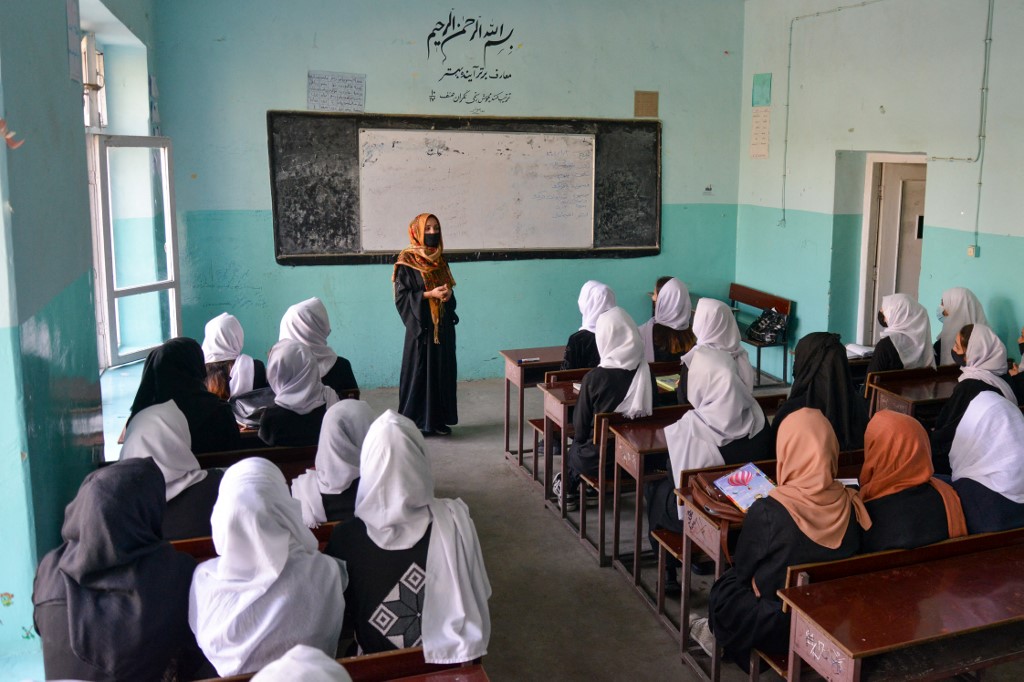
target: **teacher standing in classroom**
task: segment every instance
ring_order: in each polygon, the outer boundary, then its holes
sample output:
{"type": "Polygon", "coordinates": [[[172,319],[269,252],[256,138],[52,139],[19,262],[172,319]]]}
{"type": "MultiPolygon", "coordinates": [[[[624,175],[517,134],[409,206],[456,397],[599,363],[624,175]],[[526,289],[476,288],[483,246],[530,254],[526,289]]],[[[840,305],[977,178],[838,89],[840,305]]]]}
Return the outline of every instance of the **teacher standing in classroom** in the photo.
{"type": "Polygon", "coordinates": [[[453,290],[455,283],[443,254],[443,240],[439,221],[435,215],[424,213],[413,219],[408,228],[410,245],[398,254],[392,277],[396,307],[406,328],[399,388],[399,412],[414,421],[424,435],[450,435],[450,426],[457,424],[456,381],[457,377],[455,325],[459,322],[453,290]]]}

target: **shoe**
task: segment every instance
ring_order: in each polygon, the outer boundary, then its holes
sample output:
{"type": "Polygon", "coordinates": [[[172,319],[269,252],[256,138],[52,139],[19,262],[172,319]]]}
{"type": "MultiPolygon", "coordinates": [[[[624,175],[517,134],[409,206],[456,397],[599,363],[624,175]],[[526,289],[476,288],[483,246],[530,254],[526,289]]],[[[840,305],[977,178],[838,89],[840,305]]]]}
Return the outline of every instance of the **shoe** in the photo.
{"type": "Polygon", "coordinates": [[[551,490],[552,494],[555,498],[559,499],[561,498],[562,482],[562,476],[561,472],[557,472],[553,477],[551,490]]]}
{"type": "Polygon", "coordinates": [[[447,436],[451,434],[451,428],[445,425],[444,425],[434,427],[434,434],[441,436],[447,436]]]}
{"type": "Polygon", "coordinates": [[[709,560],[703,561],[698,561],[694,560],[691,564],[691,570],[694,575],[704,576],[713,575],[715,571],[715,566],[714,562],[709,560]]]}
{"type": "Polygon", "coordinates": [[[432,431],[428,430],[422,430],[421,428],[421,433],[424,438],[428,438],[433,436],[434,434],[432,431]]]}
{"type": "MultiPolygon", "coordinates": [[[[568,512],[575,511],[579,509],[579,499],[578,495],[567,495],[565,499],[564,506],[564,510],[568,512]]],[[[561,501],[559,498],[559,503],[561,506],[561,501]]]]}
{"type": "Polygon", "coordinates": [[[710,629],[708,618],[697,618],[691,620],[689,631],[689,636],[709,657],[713,656],[715,643],[715,639],[710,629]]]}

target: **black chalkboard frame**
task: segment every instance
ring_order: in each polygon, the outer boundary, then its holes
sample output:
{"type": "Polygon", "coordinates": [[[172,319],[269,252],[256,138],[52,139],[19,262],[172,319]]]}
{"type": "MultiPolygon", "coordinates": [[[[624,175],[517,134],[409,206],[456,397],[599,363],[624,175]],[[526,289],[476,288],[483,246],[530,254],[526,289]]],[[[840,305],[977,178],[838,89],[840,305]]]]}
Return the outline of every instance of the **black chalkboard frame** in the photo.
{"type": "Polygon", "coordinates": [[[654,119],[508,118],[489,117],[461,117],[268,110],[267,114],[268,140],[275,253],[276,262],[283,265],[391,264],[396,252],[366,252],[360,249],[358,135],[359,128],[594,134],[595,142],[594,247],[585,249],[533,249],[469,251],[446,248],[448,262],[550,259],[647,257],[661,253],[661,121],[654,119]]]}

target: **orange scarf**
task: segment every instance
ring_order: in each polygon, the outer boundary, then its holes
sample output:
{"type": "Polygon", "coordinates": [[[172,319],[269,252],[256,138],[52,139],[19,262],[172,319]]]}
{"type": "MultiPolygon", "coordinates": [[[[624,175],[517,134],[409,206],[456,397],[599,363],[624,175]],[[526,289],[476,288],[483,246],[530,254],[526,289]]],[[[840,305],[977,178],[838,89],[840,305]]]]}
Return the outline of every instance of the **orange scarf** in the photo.
{"type": "MultiPolygon", "coordinates": [[[[424,290],[428,291],[446,284],[451,288],[456,285],[443,255],[443,235],[437,248],[429,249],[424,246],[424,233],[427,220],[431,217],[437,218],[433,214],[423,213],[414,218],[408,229],[410,246],[399,253],[393,271],[392,282],[395,281],[398,266],[403,265],[414,269],[420,272],[424,281],[424,290]]],[[[429,303],[434,330],[434,343],[439,345],[439,325],[444,313],[443,302],[435,298],[429,298],[429,303]]]]}
{"type": "Polygon", "coordinates": [[[923,426],[913,417],[887,410],[883,410],[875,414],[868,424],[865,436],[864,463],[860,478],[862,500],[869,501],[927,483],[931,484],[941,495],[945,506],[949,538],[967,536],[967,528],[960,500],[954,489],[945,482],[935,478],[928,435],[923,426]]]}
{"type": "Polygon", "coordinates": [[[863,502],[857,493],[835,480],[838,467],[839,444],[830,423],[820,410],[804,408],[791,413],[780,425],[778,433],[778,486],[768,494],[786,508],[801,531],[817,544],[834,550],[840,546],[847,529],[852,508],[861,527],[867,530],[872,524],[863,502]]]}

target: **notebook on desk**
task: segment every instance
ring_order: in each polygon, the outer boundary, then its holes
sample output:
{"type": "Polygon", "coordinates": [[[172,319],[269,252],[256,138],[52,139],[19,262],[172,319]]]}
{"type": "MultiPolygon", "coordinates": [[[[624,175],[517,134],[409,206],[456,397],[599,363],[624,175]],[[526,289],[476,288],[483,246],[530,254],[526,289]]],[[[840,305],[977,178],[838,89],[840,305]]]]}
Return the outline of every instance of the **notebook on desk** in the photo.
{"type": "Polygon", "coordinates": [[[719,478],[715,482],[716,487],[724,493],[742,512],[746,513],[749,508],[756,500],[767,496],[776,486],[759,467],[752,463],[748,463],[735,471],[719,478]]]}

